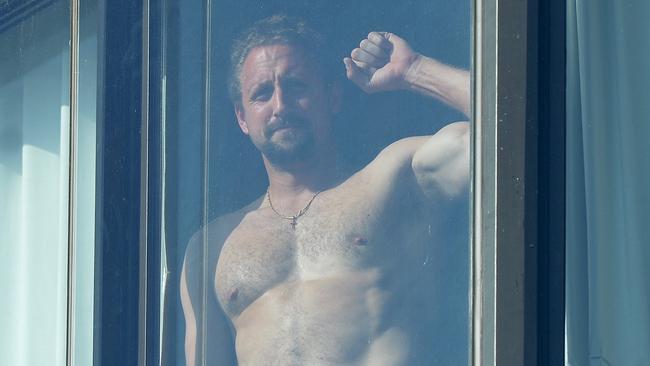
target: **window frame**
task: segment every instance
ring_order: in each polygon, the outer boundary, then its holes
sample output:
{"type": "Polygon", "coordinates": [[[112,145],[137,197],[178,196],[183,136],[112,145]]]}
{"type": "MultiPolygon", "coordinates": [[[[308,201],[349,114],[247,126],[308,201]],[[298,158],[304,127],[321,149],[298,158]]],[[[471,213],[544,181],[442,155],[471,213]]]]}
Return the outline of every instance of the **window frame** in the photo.
{"type": "Polygon", "coordinates": [[[94,365],[145,364],[143,344],[147,344],[144,330],[146,326],[146,291],[149,280],[145,275],[147,253],[154,251],[157,245],[147,239],[147,225],[152,214],[147,208],[148,179],[148,116],[146,112],[148,68],[146,54],[144,11],[147,7],[147,2],[133,2],[125,0],[99,0],[98,5],[98,60],[96,218],[95,254],[94,365]]]}
{"type": "Polygon", "coordinates": [[[564,317],[565,143],[565,3],[560,1],[476,0],[474,18],[475,29],[474,60],[474,153],[472,289],[472,361],[474,365],[558,365],[564,363],[564,317]]]}
{"type": "MultiPolygon", "coordinates": [[[[474,0],[472,14],[474,27],[473,82],[474,109],[473,154],[472,280],[471,363],[475,365],[512,364],[531,365],[562,364],[564,360],[564,143],[565,117],[565,3],[560,1],[514,0],[474,0]]],[[[161,84],[163,44],[149,40],[160,40],[164,1],[100,0],[99,5],[99,45],[97,180],[95,304],[95,364],[160,364],[160,299],[161,277],[160,273],[162,213],[162,110],[164,88],[161,84]]]]}

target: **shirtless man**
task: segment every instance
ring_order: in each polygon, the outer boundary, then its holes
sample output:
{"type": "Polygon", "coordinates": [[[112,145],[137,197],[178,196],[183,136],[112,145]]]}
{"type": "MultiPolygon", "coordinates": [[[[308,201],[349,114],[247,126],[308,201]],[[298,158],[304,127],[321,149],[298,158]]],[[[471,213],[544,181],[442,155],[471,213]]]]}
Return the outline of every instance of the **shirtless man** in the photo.
{"type": "MultiPolygon", "coordinates": [[[[233,101],[239,126],[261,153],[270,184],[266,194],[237,212],[219,217],[205,230],[207,238],[197,233],[188,246],[181,279],[181,295],[186,324],[185,348],[187,365],[198,365],[203,357],[209,365],[431,365],[433,359],[426,347],[431,326],[425,305],[427,278],[422,272],[422,249],[433,241],[444,242],[450,239],[430,230],[429,223],[443,217],[449,208],[462,202],[468,193],[469,159],[469,128],[466,122],[451,123],[432,136],[412,137],[398,141],[385,148],[370,164],[353,174],[346,174],[337,165],[330,125],[342,99],[339,86],[327,79],[315,34],[302,24],[280,15],[260,21],[235,45],[233,101]]],[[[412,90],[441,100],[467,114],[469,109],[469,74],[414,52],[402,38],[390,33],[372,32],[344,61],[348,78],[367,93],[391,90],[412,90]]]]}

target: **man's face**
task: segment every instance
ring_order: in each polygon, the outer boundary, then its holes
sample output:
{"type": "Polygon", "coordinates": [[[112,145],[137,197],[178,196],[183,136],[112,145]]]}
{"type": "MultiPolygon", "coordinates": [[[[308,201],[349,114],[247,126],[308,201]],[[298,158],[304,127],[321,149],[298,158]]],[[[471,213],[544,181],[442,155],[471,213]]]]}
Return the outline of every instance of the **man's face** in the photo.
{"type": "Polygon", "coordinates": [[[250,51],[244,62],[240,78],[242,99],[240,104],[235,106],[237,118],[242,131],[249,136],[254,144],[271,162],[279,164],[288,164],[307,160],[320,150],[330,143],[330,129],[332,114],[338,107],[338,94],[325,85],[318,67],[298,48],[286,45],[270,45],[255,48],[250,51]]]}

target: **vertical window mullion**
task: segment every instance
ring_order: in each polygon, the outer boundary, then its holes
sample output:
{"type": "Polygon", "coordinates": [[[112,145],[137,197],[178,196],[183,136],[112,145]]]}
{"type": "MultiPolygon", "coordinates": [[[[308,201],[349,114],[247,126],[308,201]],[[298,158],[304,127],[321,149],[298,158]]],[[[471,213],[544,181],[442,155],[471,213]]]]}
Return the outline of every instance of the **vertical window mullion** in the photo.
{"type": "Polygon", "coordinates": [[[76,186],[77,168],[78,114],[79,109],[78,98],[79,74],[79,0],[70,0],[70,119],[69,136],[68,213],[68,253],[67,282],[66,359],[66,365],[72,365],[74,356],[75,322],[75,309],[76,293],[75,288],[76,266],[76,186]]]}
{"type": "Polygon", "coordinates": [[[95,291],[95,310],[94,363],[100,365],[137,364],[139,355],[139,322],[141,218],[142,124],[142,80],[143,3],[124,0],[99,2],[98,76],[97,177],[96,193],[97,197],[95,291]]]}

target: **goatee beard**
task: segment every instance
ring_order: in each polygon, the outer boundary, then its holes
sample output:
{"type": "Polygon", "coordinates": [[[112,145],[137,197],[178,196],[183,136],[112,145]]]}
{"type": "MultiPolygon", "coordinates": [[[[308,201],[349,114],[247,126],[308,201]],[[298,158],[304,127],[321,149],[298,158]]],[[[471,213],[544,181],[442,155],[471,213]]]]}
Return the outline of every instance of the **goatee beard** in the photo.
{"type": "Polygon", "coordinates": [[[308,160],[313,156],[314,150],[314,137],[308,121],[299,117],[291,116],[283,118],[276,118],[268,123],[264,131],[265,141],[255,145],[258,149],[272,164],[279,166],[286,165],[308,160]],[[273,136],[276,134],[282,134],[282,136],[273,136]],[[274,139],[282,139],[279,141],[274,141],[274,139]]]}

